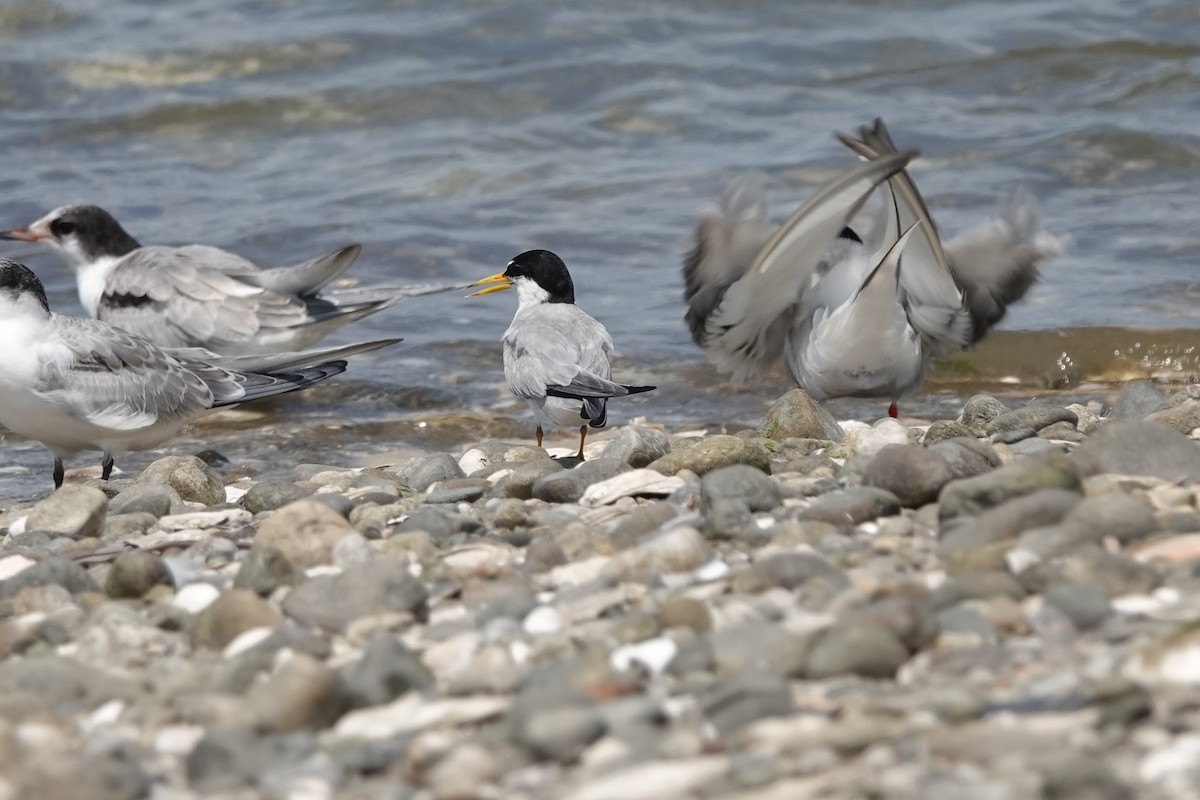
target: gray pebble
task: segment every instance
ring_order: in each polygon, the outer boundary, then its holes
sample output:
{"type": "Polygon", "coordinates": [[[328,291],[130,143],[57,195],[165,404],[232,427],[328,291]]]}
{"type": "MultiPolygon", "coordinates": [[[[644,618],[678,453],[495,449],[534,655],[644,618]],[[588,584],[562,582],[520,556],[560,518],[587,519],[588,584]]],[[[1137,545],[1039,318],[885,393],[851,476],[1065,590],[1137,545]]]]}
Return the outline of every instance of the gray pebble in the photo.
{"type": "Polygon", "coordinates": [[[834,417],[802,389],[792,389],[775,401],[768,411],[758,432],[760,436],[778,441],[790,438],[816,439],[841,442],[844,434],[834,417]]]}
{"type": "Polygon", "coordinates": [[[308,493],[299,486],[292,482],[279,480],[256,483],[247,491],[242,500],[243,507],[253,514],[274,510],[295,501],[307,497],[308,493]]]}
{"type": "Polygon", "coordinates": [[[171,513],[173,505],[179,500],[178,494],[166,486],[149,484],[139,484],[135,483],[110,500],[108,506],[108,514],[113,515],[136,513],[145,513],[160,518],[171,513]]]}
{"type": "Polygon", "coordinates": [[[1049,404],[1034,404],[998,415],[988,423],[985,432],[990,437],[1004,432],[1031,429],[1036,432],[1057,422],[1067,422],[1074,426],[1078,420],[1076,414],[1069,409],[1049,404]]]}
{"type": "Polygon", "coordinates": [[[1165,396],[1152,382],[1145,380],[1135,380],[1124,384],[1114,401],[1107,415],[1109,419],[1133,421],[1141,420],[1154,411],[1164,402],[1165,396]]]}
{"type": "Polygon", "coordinates": [[[342,631],[357,618],[367,615],[388,612],[409,612],[419,619],[423,619],[427,612],[427,593],[423,583],[410,575],[402,565],[386,559],[377,559],[367,563],[351,567],[336,575],[313,577],[291,590],[283,602],[284,612],[303,623],[317,626],[332,632],[342,631]]]}
{"type": "Polygon", "coordinates": [[[436,453],[421,460],[415,468],[409,474],[406,482],[414,491],[423,492],[436,482],[466,477],[454,457],[446,453],[436,453]]]}
{"type": "Polygon", "coordinates": [[[702,511],[710,507],[716,500],[726,498],[741,501],[752,512],[771,511],[781,503],[780,489],[778,483],[760,470],[741,464],[721,468],[709,472],[702,477],[701,482],[702,511]]]}
{"type": "Polygon", "coordinates": [[[986,436],[987,427],[993,419],[1009,411],[1008,407],[994,397],[984,394],[977,394],[968,399],[958,420],[976,436],[986,436]]]}
{"type": "Polygon", "coordinates": [[[71,484],[66,484],[35,505],[29,513],[26,523],[26,531],[42,531],[75,539],[99,536],[103,529],[108,507],[108,498],[97,489],[71,484]]]}
{"type": "Polygon", "coordinates": [[[618,430],[601,453],[601,458],[618,460],[634,468],[642,468],[670,452],[670,441],[667,435],[659,430],[629,425],[618,430]]]}
{"type": "Polygon", "coordinates": [[[111,598],[140,598],[157,585],[174,586],[174,579],[170,570],[160,557],[152,553],[144,551],[130,551],[117,557],[108,573],[105,584],[105,593],[111,598]]]}

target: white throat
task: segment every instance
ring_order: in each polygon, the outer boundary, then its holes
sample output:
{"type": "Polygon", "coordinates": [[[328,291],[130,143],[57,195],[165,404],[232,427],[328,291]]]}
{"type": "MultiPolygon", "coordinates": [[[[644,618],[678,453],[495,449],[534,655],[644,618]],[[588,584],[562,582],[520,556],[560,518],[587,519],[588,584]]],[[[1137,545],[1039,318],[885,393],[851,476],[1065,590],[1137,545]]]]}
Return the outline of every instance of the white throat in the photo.
{"type": "Polygon", "coordinates": [[[100,301],[105,291],[108,280],[114,269],[123,257],[109,256],[103,256],[90,262],[81,259],[75,264],[78,294],[81,303],[89,316],[97,319],[100,301]]]}
{"type": "Polygon", "coordinates": [[[549,300],[549,293],[530,278],[520,277],[513,281],[518,297],[518,312],[545,303],[549,300]]]}

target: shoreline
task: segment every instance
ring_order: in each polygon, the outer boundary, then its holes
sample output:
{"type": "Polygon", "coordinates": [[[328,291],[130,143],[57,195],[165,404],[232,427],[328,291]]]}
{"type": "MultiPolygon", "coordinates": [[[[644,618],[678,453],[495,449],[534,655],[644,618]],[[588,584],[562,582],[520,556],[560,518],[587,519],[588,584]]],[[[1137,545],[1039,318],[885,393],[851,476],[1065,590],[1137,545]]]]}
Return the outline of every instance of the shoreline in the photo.
{"type": "Polygon", "coordinates": [[[399,448],[373,468],[297,462],[239,480],[193,456],[170,456],[108,483],[89,479],[0,517],[0,709],[0,795],[66,797],[89,775],[105,774],[104,798],[253,796],[474,798],[798,797],[869,791],[892,797],[1062,791],[1062,797],[1169,797],[1195,780],[1197,721],[1186,697],[1199,682],[1200,444],[1187,434],[1200,425],[1200,390],[1193,386],[1168,395],[1144,381],[1122,388],[1101,420],[1101,407],[971,397],[957,418],[910,427],[895,420],[840,424],[798,390],[778,399],[759,429],[730,434],[625,424],[588,443],[588,461],[554,460],[524,439],[525,419],[496,417],[499,435],[456,448],[399,448]]]}

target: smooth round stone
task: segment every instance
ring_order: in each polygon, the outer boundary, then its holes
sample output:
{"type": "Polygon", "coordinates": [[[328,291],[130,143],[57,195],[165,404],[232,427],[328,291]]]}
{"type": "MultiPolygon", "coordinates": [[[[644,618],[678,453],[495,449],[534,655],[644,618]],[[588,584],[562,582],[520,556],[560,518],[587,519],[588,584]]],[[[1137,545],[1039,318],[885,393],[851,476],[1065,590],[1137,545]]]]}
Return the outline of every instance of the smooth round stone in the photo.
{"type": "Polygon", "coordinates": [[[892,492],[904,507],[917,507],[935,501],[942,487],[955,477],[948,460],[938,451],[918,445],[900,444],[886,446],[870,461],[862,476],[862,483],[892,492]]]}
{"type": "Polygon", "coordinates": [[[630,425],[623,427],[616,432],[600,455],[601,458],[619,460],[633,468],[642,468],[668,453],[671,449],[669,437],[663,432],[659,430],[630,425]]]}
{"type": "Polygon", "coordinates": [[[985,432],[988,436],[995,436],[1006,432],[1030,429],[1036,432],[1057,422],[1066,422],[1074,426],[1078,420],[1076,414],[1069,409],[1049,404],[1035,404],[1000,414],[988,422],[985,432]]]}
{"type": "Polygon", "coordinates": [[[1160,423],[1114,421],[1106,424],[1090,436],[1073,451],[1070,458],[1084,477],[1105,473],[1152,476],[1172,481],[1181,478],[1200,479],[1200,447],[1185,435],[1160,423]]]}
{"type": "Polygon", "coordinates": [[[144,551],[131,551],[120,555],[113,563],[105,581],[105,593],[111,598],[140,598],[153,588],[160,585],[174,586],[174,579],[170,570],[160,556],[144,551]]]}
{"type": "Polygon", "coordinates": [[[1076,423],[1065,422],[1057,422],[1040,429],[1037,436],[1047,439],[1075,443],[1079,443],[1087,439],[1086,435],[1078,430],[1076,423]]]}
{"type": "Polygon", "coordinates": [[[408,476],[407,485],[417,492],[423,492],[437,482],[466,477],[453,456],[445,453],[437,453],[421,460],[413,471],[408,476]]]}
{"type": "Polygon", "coordinates": [[[1166,425],[1184,434],[1188,434],[1200,426],[1200,400],[1188,399],[1181,403],[1148,414],[1144,419],[1148,422],[1154,422],[1166,425]]]}
{"type": "Polygon", "coordinates": [[[795,700],[787,681],[777,675],[761,670],[752,669],[722,681],[703,694],[700,700],[700,709],[707,721],[722,735],[727,735],[763,718],[788,715],[795,711],[795,700]]]}
{"type": "Polygon", "coordinates": [[[425,692],[431,691],[436,686],[436,679],[421,660],[420,656],[407,647],[399,637],[390,633],[378,633],[370,640],[361,658],[344,672],[344,677],[353,707],[377,706],[388,703],[410,691],[425,692]]]}
{"type": "Polygon", "coordinates": [[[771,469],[770,458],[766,449],[757,443],[735,436],[718,435],[705,438],[685,449],[676,449],[650,464],[650,468],[671,476],[683,470],[688,470],[700,476],[719,468],[736,464],[747,464],[769,474],[771,469]]]}
{"type": "Polygon", "coordinates": [[[142,484],[160,484],[169,486],[176,491],[183,501],[199,503],[206,506],[218,505],[225,502],[224,480],[209,465],[195,456],[169,456],[152,463],[146,468],[138,479],[142,484]]]}
{"type": "Polygon", "coordinates": [[[956,420],[938,420],[933,422],[927,430],[921,444],[928,446],[951,439],[963,437],[973,437],[974,433],[964,424],[956,420]]]}
{"type": "Polygon", "coordinates": [[[1047,587],[1043,594],[1046,601],[1066,615],[1077,630],[1086,631],[1098,625],[1111,613],[1111,605],[1106,594],[1095,586],[1083,584],[1065,583],[1057,583],[1047,587]]]}
{"type": "Polygon", "coordinates": [[[275,628],[281,620],[277,612],[268,604],[252,592],[240,589],[232,589],[223,593],[194,617],[191,632],[193,643],[198,647],[221,650],[241,634],[251,629],[260,627],[275,628]]]}
{"type": "Polygon", "coordinates": [[[985,474],[949,483],[939,495],[939,516],[943,521],[960,516],[976,514],[1015,498],[1041,490],[1060,489],[1077,492],[1081,490],[1081,477],[1075,463],[1061,453],[1053,452],[1039,457],[1021,459],[985,474]]]}
{"type": "Polygon", "coordinates": [[[427,593],[423,583],[410,575],[404,566],[388,559],[378,559],[351,567],[336,575],[310,578],[289,592],[283,603],[285,613],[303,623],[336,633],[344,631],[355,620],[369,615],[392,612],[407,612],[422,620],[427,614],[427,593]]]}
{"type": "Polygon", "coordinates": [[[304,499],[279,508],[262,524],[254,538],[254,546],[261,547],[269,545],[277,548],[297,567],[306,568],[330,563],[333,548],[340,539],[355,530],[346,519],[328,506],[313,499],[304,499]]]}
{"type": "Polygon", "coordinates": [[[492,489],[492,484],[484,478],[463,478],[440,481],[434,484],[423,499],[426,504],[453,504],[461,502],[471,503],[479,499],[492,489]]]}
{"type": "Polygon", "coordinates": [[[160,518],[171,513],[172,506],[177,496],[167,486],[135,483],[120,493],[109,501],[108,514],[113,515],[143,513],[152,515],[156,518],[160,518]]]}
{"type": "Polygon", "coordinates": [[[538,480],[533,486],[531,492],[533,498],[550,503],[576,503],[590,485],[606,480],[631,469],[627,463],[612,459],[602,458],[584,462],[571,469],[552,473],[538,480]]]}
{"type": "Polygon", "coordinates": [[[277,480],[258,483],[252,486],[243,497],[242,504],[245,509],[253,514],[274,510],[307,497],[308,493],[298,485],[290,481],[277,480]]]}
{"type": "Polygon", "coordinates": [[[791,438],[815,439],[841,442],[844,434],[836,419],[804,390],[797,388],[787,392],[772,404],[758,430],[759,435],[765,438],[780,441],[791,438]]]}
{"type": "Polygon", "coordinates": [[[533,486],[540,480],[550,475],[564,471],[564,466],[552,458],[544,457],[516,466],[511,472],[496,483],[492,493],[494,497],[528,500],[532,497],[533,486]]]}
{"type": "Polygon", "coordinates": [[[302,576],[280,548],[267,544],[253,546],[242,561],[233,583],[234,588],[250,590],[261,596],[267,596],[282,586],[291,586],[299,583],[302,576]]]}
{"type": "Polygon", "coordinates": [[[754,543],[766,542],[767,535],[759,526],[746,503],[737,498],[721,497],[710,502],[705,512],[705,532],[708,537],[714,539],[726,539],[754,543]]]}
{"type": "Polygon", "coordinates": [[[1151,382],[1146,380],[1137,380],[1124,383],[1107,414],[1108,419],[1117,420],[1141,420],[1161,406],[1166,398],[1162,392],[1151,382]]]}
{"type": "Polygon", "coordinates": [[[1037,436],[1037,430],[1032,427],[1004,429],[989,435],[990,441],[997,443],[1007,444],[1011,445],[1037,436]]]}
{"type": "Polygon", "coordinates": [[[57,555],[39,560],[36,564],[26,567],[10,577],[0,582],[0,598],[14,597],[27,588],[32,587],[53,585],[62,587],[73,595],[91,592],[99,592],[100,588],[95,579],[83,567],[68,559],[57,555]]]}
{"type": "Polygon", "coordinates": [[[318,730],[329,727],[352,705],[346,685],[336,673],[320,661],[310,656],[298,653],[283,663],[265,682],[252,685],[245,697],[242,715],[248,724],[256,730],[281,733],[304,730],[318,730]]]}
{"type": "Polygon", "coordinates": [[[809,679],[820,680],[846,674],[851,674],[866,678],[887,679],[894,678],[897,670],[909,659],[909,651],[891,631],[880,627],[866,626],[835,625],[825,631],[813,642],[806,661],[805,674],[809,679]]]}
{"type": "Polygon", "coordinates": [[[99,536],[103,529],[109,502],[104,493],[94,488],[73,484],[66,484],[35,505],[25,521],[25,531],[41,531],[77,539],[99,536]]]}
{"type": "Polygon", "coordinates": [[[891,491],[869,486],[859,486],[819,496],[812,502],[798,511],[796,519],[822,521],[845,527],[849,527],[880,517],[899,514],[902,506],[898,498],[891,491]]]}
{"type": "Polygon", "coordinates": [[[701,496],[703,508],[707,508],[717,500],[726,498],[739,500],[752,512],[760,512],[771,511],[781,503],[781,495],[778,483],[760,470],[750,466],[739,464],[713,470],[704,475],[701,480],[701,496]]]}
{"type": "Polygon", "coordinates": [[[818,580],[836,589],[846,586],[850,583],[843,573],[823,558],[807,553],[775,553],[755,562],[753,569],[768,585],[793,590],[805,585],[811,581],[818,580]]]}
{"type": "Polygon", "coordinates": [[[688,628],[699,634],[709,633],[713,626],[712,615],[707,605],[698,599],[686,596],[674,596],[665,600],[658,610],[657,619],[659,626],[664,630],[674,627],[681,627],[688,628]]]}
{"type": "Polygon", "coordinates": [[[985,394],[977,394],[968,399],[960,415],[960,422],[976,436],[987,436],[987,427],[992,420],[1008,412],[1008,407],[996,398],[985,394]]]}

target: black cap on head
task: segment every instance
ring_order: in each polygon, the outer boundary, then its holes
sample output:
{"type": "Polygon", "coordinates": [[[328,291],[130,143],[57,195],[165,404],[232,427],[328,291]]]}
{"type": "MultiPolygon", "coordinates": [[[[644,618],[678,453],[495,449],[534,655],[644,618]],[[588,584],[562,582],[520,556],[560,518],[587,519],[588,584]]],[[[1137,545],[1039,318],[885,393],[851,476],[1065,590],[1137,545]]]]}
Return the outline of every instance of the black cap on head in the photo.
{"type": "Polygon", "coordinates": [[[510,279],[524,277],[530,279],[546,292],[548,296],[547,302],[573,304],[575,300],[573,282],[565,264],[556,254],[547,250],[529,250],[512,259],[504,273],[510,279]]]}
{"type": "Polygon", "coordinates": [[[28,293],[36,297],[45,311],[49,313],[50,309],[43,285],[33,272],[23,265],[10,259],[0,257],[0,292],[14,299],[18,298],[21,294],[28,293]]]}
{"type": "Polygon", "coordinates": [[[140,247],[139,243],[125,231],[114,217],[102,208],[92,205],[78,205],[65,208],[49,224],[51,234],[58,240],[71,235],[76,235],[89,256],[93,258],[103,256],[123,256],[140,247]]]}

